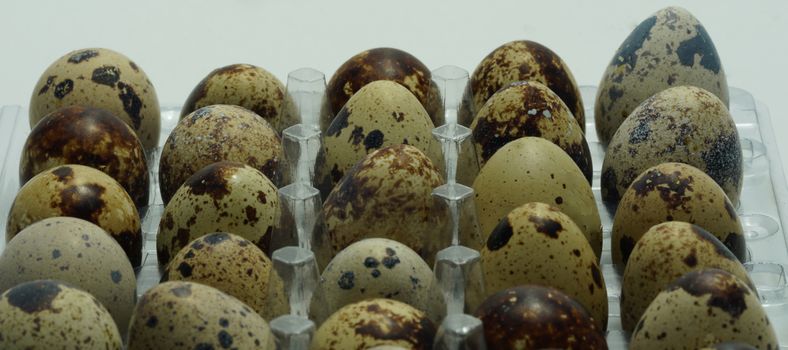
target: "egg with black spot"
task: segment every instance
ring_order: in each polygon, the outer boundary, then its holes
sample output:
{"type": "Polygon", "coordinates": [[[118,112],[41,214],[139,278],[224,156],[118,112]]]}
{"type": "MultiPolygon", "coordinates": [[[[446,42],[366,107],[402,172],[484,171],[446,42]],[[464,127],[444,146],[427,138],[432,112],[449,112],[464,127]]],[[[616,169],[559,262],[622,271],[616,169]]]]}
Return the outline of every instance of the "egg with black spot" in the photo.
{"type": "Polygon", "coordinates": [[[175,194],[162,213],[157,236],[157,251],[160,264],[165,264],[190,242],[206,234],[217,232],[230,232],[252,242],[264,252],[270,255],[271,239],[280,222],[281,211],[277,188],[264,174],[251,166],[232,162],[217,162],[204,167],[188,178],[175,194]]]}
{"type": "Polygon", "coordinates": [[[674,221],[656,225],[646,232],[635,246],[623,274],[620,303],[622,327],[631,332],[648,306],[661,291],[674,280],[691,271],[707,268],[717,268],[731,273],[744,282],[754,291],[754,286],[745,269],[733,254],[716,238],[701,227],[684,222],[674,221]]]}
{"type": "Polygon", "coordinates": [[[11,207],[6,228],[6,241],[10,241],[20,231],[38,221],[48,218],[62,216],[80,218],[98,225],[120,244],[132,265],[136,267],[142,263],[142,240],[140,217],[132,199],[119,183],[101,171],[82,165],[69,164],[52,168],[33,177],[18,192],[11,207]]]}
{"type": "Polygon", "coordinates": [[[705,90],[690,86],[679,86],[662,91],[643,101],[622,124],[609,143],[602,168],[601,181],[602,198],[609,202],[617,201],[638,175],[650,167],[666,162],[680,162],[696,167],[710,176],[725,192],[732,203],[738,204],[742,186],[742,150],[736,125],[727,108],[716,96],[705,90]]]}
{"type": "Polygon", "coordinates": [[[613,263],[623,270],[636,243],[651,227],[666,221],[683,221],[698,225],[712,234],[724,244],[740,261],[745,262],[747,251],[742,225],[732,204],[718,184],[704,172],[692,166],[681,163],[663,163],[646,170],[635,179],[624,194],[618,205],[613,222],[611,237],[611,252],[613,263]]]}
{"type": "Polygon", "coordinates": [[[568,216],[555,207],[542,203],[533,202],[524,204],[508,213],[489,235],[486,244],[480,251],[484,277],[485,291],[490,295],[504,289],[524,284],[533,284],[553,287],[562,291],[582,304],[594,318],[598,329],[603,330],[607,328],[608,307],[606,286],[596,255],[580,229],[568,216]]]}
{"type": "Polygon", "coordinates": [[[635,350],[646,349],[696,349],[710,346],[725,341],[734,341],[750,344],[760,349],[778,349],[778,341],[767,315],[754,291],[732,273],[716,269],[705,269],[687,273],[674,281],[656,297],[646,310],[636,326],[629,344],[629,349],[635,350]]]}
{"type": "Polygon", "coordinates": [[[756,348],[748,344],[737,342],[722,342],[710,347],[705,347],[700,350],[757,350],[756,348]]]}
{"type": "Polygon", "coordinates": [[[310,349],[315,350],[356,349],[365,349],[370,347],[387,345],[404,347],[408,349],[432,349],[436,330],[434,323],[421,311],[407,304],[395,300],[378,298],[365,300],[344,306],[328,318],[317,330],[312,340],[310,349]]]}
{"type": "Polygon", "coordinates": [[[688,11],[679,7],[668,7],[659,11],[639,24],[617,50],[602,77],[596,97],[594,111],[596,130],[601,143],[608,143],[622,123],[644,100],[657,93],[669,88],[684,85],[690,85],[702,88],[717,96],[727,108],[729,99],[727,81],[716,49],[704,26],[688,11]]]}
{"type": "Polygon", "coordinates": [[[119,117],[133,129],[146,150],[150,150],[158,145],[161,125],[160,108],[155,89],[146,75],[138,65],[122,54],[105,48],[89,48],[70,52],[52,63],[43,73],[36,84],[30,100],[29,118],[32,129],[44,116],[60,108],[75,105],[102,108],[119,117]]]}
{"type": "Polygon", "coordinates": [[[123,349],[121,336],[110,314],[98,300],[88,293],[60,281],[50,280],[36,280],[18,285],[4,292],[0,297],[0,349],[54,349],[58,348],[123,349]]]}

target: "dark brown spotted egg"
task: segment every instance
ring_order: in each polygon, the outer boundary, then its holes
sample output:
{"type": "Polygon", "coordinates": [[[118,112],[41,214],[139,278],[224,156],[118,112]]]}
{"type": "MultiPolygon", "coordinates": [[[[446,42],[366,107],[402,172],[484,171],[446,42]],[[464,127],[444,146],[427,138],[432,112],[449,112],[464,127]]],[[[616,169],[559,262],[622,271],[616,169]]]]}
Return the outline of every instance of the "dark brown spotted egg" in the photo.
{"type": "Polygon", "coordinates": [[[250,241],[234,234],[220,232],[205,235],[191,242],[174,256],[165,271],[161,281],[191,281],[214,287],[244,302],[267,320],[270,320],[289,311],[282,280],[275,271],[270,259],[250,241]]]}
{"type": "Polygon", "coordinates": [[[74,106],[69,106],[52,112],[42,119],[32,130],[25,143],[20,161],[20,181],[22,185],[35,175],[53,167],[66,164],[79,164],[93,167],[106,173],[119,182],[132,198],[138,208],[148,205],[149,193],[149,176],[144,149],[133,130],[109,111],[97,108],[74,106]]]}
{"type": "Polygon", "coordinates": [[[666,162],[679,162],[691,165],[706,173],[720,185],[733,204],[738,203],[742,184],[742,151],[736,126],[725,105],[716,96],[705,90],[689,86],[681,86],[664,90],[643,101],[622,124],[609,143],[602,168],[601,183],[601,192],[604,200],[612,202],[617,201],[637,176],[650,167],[666,162]]]}
{"type": "Polygon", "coordinates": [[[500,291],[490,296],[480,305],[475,314],[483,322],[486,345],[491,349],[607,349],[604,330],[598,327],[597,323],[582,304],[561,291],[557,289],[534,285],[523,285],[500,291]]]}
{"type": "Polygon", "coordinates": [[[138,65],[120,53],[105,48],[90,48],[70,52],[57,60],[46,69],[35,86],[30,103],[29,115],[31,128],[35,126],[44,116],[60,108],[73,105],[79,105],[106,109],[114,115],[119,117],[134,130],[145,149],[150,150],[158,145],[160,130],[160,109],[155,89],[146,75],[138,65]]]}
{"type": "Polygon", "coordinates": [[[166,205],[182,184],[193,174],[209,164],[220,161],[230,161],[246,164],[260,171],[275,183],[280,182],[279,163],[282,158],[282,148],[280,136],[263,118],[253,112],[242,107],[227,105],[213,105],[198,109],[182,119],[169,136],[162,150],[159,168],[160,192],[166,205]]]}
{"type": "Polygon", "coordinates": [[[628,348],[633,350],[648,349],[696,349],[709,346],[725,341],[735,341],[750,344],[760,349],[778,349],[778,343],[774,330],[754,291],[733,274],[717,269],[706,269],[687,273],[673,282],[655,298],[646,310],[636,326],[628,348]]]}
{"type": "Polygon", "coordinates": [[[554,143],[564,150],[581,170],[591,184],[593,170],[590,152],[582,129],[560,97],[539,82],[515,82],[503,88],[488,99],[478,113],[471,126],[473,139],[481,167],[490,159],[495,152],[509,142],[525,136],[541,137],[554,143]]]}
{"type": "Polygon", "coordinates": [[[474,182],[476,211],[482,234],[486,237],[510,211],[525,203],[540,202],[555,206],[570,217],[577,225],[588,241],[597,257],[601,257],[602,245],[602,225],[591,187],[580,170],[568,155],[559,147],[546,139],[535,137],[524,137],[507,144],[495,153],[482,168],[474,182]]]}
{"type": "Polygon", "coordinates": [[[754,290],[754,287],[745,269],[733,254],[716,238],[701,227],[684,222],[674,221],[656,225],[646,232],[635,246],[622,276],[621,307],[621,320],[623,328],[631,332],[648,306],[660,292],[675,279],[691,271],[707,268],[716,268],[732,273],[754,290]]]}
{"type": "Polygon", "coordinates": [[[484,275],[485,291],[490,295],[504,289],[524,284],[532,284],[548,286],[559,289],[582,304],[594,318],[598,329],[603,330],[607,328],[608,308],[606,286],[598,263],[598,259],[579,227],[565,214],[560,212],[557,208],[543,203],[527,203],[513,210],[504,217],[488,237],[486,244],[480,251],[484,275]]]}
{"type": "Polygon", "coordinates": [[[128,334],[128,350],[157,349],[275,349],[274,338],[266,321],[246,304],[212,287],[190,282],[165,282],[152,288],[144,294],[136,306],[128,334]]]}
{"type": "Polygon", "coordinates": [[[285,86],[274,75],[262,68],[248,64],[232,64],[214,70],[201,80],[188,97],[181,111],[181,119],[202,107],[218,104],[237,105],[249,109],[268,121],[274,129],[280,132],[285,128],[298,123],[298,116],[286,113],[285,105],[286,97],[285,86]]]}
{"type": "Polygon", "coordinates": [[[120,244],[133,267],[140,266],[142,256],[142,238],[139,214],[131,198],[116,180],[98,170],[85,166],[72,164],[59,166],[36,175],[19,190],[10,209],[6,231],[6,241],[10,240],[23,229],[38,221],[51,217],[62,216],[80,218],[98,225],[120,244]]]}
{"type": "Polygon", "coordinates": [[[390,299],[369,299],[352,304],[346,305],[328,318],[319,328],[313,337],[310,349],[315,350],[362,349],[383,345],[398,346],[414,350],[423,349],[432,349],[436,328],[432,321],[422,312],[405,303],[390,299]]]}
{"type": "Polygon", "coordinates": [[[525,40],[519,40],[506,43],[495,49],[482,60],[473,72],[470,82],[472,101],[470,108],[461,110],[459,117],[459,122],[464,125],[469,126],[483,105],[498,91],[511,83],[519,81],[531,81],[543,84],[558,95],[568,108],[572,117],[576,120],[581,130],[585,131],[585,122],[584,109],[579,90],[572,74],[565,62],[554,52],[548,48],[536,42],[525,40]]]}
{"type": "Polygon", "coordinates": [[[166,206],[161,218],[157,239],[157,248],[159,263],[165,264],[190,242],[206,234],[216,232],[230,232],[252,242],[268,255],[273,232],[279,224],[281,211],[276,187],[264,174],[248,165],[230,162],[217,162],[204,167],[186,180],[166,206]]]}
{"type": "Polygon", "coordinates": [[[18,285],[4,292],[0,297],[0,349],[107,349],[118,350],[122,349],[121,336],[109,313],[96,298],[86,292],[59,281],[51,280],[38,280],[18,285]]]}
{"type": "Polygon", "coordinates": [[[709,91],[720,99],[724,105],[728,106],[728,88],[724,71],[715,47],[709,35],[702,24],[685,9],[677,7],[668,7],[659,11],[639,24],[616,51],[600,82],[595,105],[596,132],[603,143],[609,142],[619,127],[635,108],[652,95],[671,87],[686,85],[696,86],[709,91]]]}
{"type": "Polygon", "coordinates": [[[683,221],[698,225],[721,241],[740,261],[744,262],[747,254],[742,225],[734,208],[723,191],[714,180],[697,168],[681,163],[663,163],[646,170],[635,179],[624,194],[616,211],[611,234],[611,251],[613,261],[622,271],[627,262],[633,248],[646,231],[653,226],[666,221],[683,221]]]}

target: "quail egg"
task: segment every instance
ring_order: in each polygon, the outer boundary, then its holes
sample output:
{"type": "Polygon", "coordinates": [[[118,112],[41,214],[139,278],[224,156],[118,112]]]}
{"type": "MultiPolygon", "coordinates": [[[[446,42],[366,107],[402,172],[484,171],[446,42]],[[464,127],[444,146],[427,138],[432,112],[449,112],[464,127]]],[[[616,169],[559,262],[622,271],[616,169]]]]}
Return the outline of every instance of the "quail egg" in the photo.
{"type": "Polygon", "coordinates": [[[757,350],[756,348],[748,344],[737,342],[722,342],[710,347],[706,347],[700,350],[757,350]]]}

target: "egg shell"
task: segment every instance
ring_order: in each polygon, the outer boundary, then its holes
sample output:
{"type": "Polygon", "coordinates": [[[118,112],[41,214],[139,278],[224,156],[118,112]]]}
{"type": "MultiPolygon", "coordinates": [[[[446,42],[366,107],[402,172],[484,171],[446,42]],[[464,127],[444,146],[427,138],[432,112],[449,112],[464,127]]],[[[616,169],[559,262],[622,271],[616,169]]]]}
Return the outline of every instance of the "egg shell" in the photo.
{"type": "Polygon", "coordinates": [[[711,347],[707,347],[700,350],[757,350],[756,348],[750,345],[738,342],[723,342],[715,345],[711,347]]]}
{"type": "Polygon", "coordinates": [[[143,147],[133,130],[109,111],[97,108],[76,106],[69,106],[57,110],[44,117],[32,130],[26,140],[20,160],[20,183],[24,184],[35,175],[58,165],[71,164],[79,164],[92,167],[104,172],[120,183],[133,200],[138,208],[148,205],[149,195],[149,172],[143,147]]]}
{"type": "Polygon", "coordinates": [[[6,230],[6,242],[10,240],[23,229],[38,221],[52,217],[62,216],[80,218],[98,225],[120,244],[133,267],[140,266],[142,258],[142,238],[139,214],[131,198],[117,181],[99,170],[81,165],[70,164],[56,167],[36,175],[19,190],[10,209],[6,230]]]}
{"type": "Polygon", "coordinates": [[[242,107],[227,105],[213,105],[199,109],[180,120],[178,124],[169,136],[162,150],[159,167],[160,192],[166,205],[182,184],[193,174],[207,165],[220,161],[229,161],[243,163],[259,170],[276,184],[281,180],[279,168],[283,153],[281,140],[278,134],[262,117],[242,107]]]}
{"type": "Polygon", "coordinates": [[[484,333],[487,347],[491,349],[541,349],[554,348],[571,349],[575,348],[590,349],[607,349],[604,331],[598,327],[595,320],[581,304],[558,289],[534,285],[522,285],[497,292],[486,299],[479,307],[475,314],[484,323],[484,333]]]}
{"type": "Polygon", "coordinates": [[[482,60],[474,71],[470,79],[471,92],[473,104],[469,110],[461,110],[458,117],[461,124],[468,126],[491,96],[511,83],[519,81],[526,81],[537,82],[545,85],[552,91],[556,93],[565,104],[580,127],[585,132],[585,113],[580,93],[574,78],[566,63],[554,52],[548,48],[536,42],[527,40],[518,40],[506,43],[495,49],[482,60]]]}
{"type": "Polygon", "coordinates": [[[624,194],[616,209],[611,235],[611,251],[613,263],[623,270],[635,245],[644,234],[653,226],[666,221],[682,221],[698,225],[715,236],[741,261],[745,261],[747,252],[743,229],[736,211],[724,192],[714,180],[697,168],[681,163],[663,163],[646,170],[635,179],[624,194]]]}
{"type": "Polygon", "coordinates": [[[724,71],[715,47],[704,27],[691,13],[681,7],[668,7],[659,11],[639,24],[616,51],[601,80],[597,93],[594,111],[596,130],[600,141],[604,144],[608,142],[622,123],[639,104],[651,96],[668,88],[683,85],[690,85],[699,87],[709,91],[721,99],[724,105],[728,106],[728,88],[724,71]]]}
{"type": "Polygon", "coordinates": [[[345,350],[365,349],[380,345],[400,346],[410,349],[432,349],[436,328],[425,314],[409,305],[395,300],[379,299],[369,299],[345,306],[333,314],[322,324],[313,337],[310,349],[315,350],[345,350]]]}
{"type": "Polygon", "coordinates": [[[271,238],[279,223],[281,211],[276,187],[259,171],[247,165],[231,162],[217,162],[200,169],[185,182],[166,206],[161,218],[157,239],[157,251],[160,264],[166,264],[171,258],[192,241],[206,234],[216,232],[230,232],[251,241],[265,253],[270,254],[271,238]]]}
{"type": "Polygon", "coordinates": [[[416,252],[399,242],[382,238],[369,238],[352,244],[337,254],[325,268],[320,279],[317,293],[319,297],[314,298],[311,309],[314,316],[311,318],[319,324],[343,306],[369,298],[388,298],[406,303],[422,311],[436,324],[442,320],[446,309],[441,292],[430,267],[416,252]]]}
{"type": "Polygon", "coordinates": [[[120,118],[134,130],[145,149],[150,150],[158,145],[161,124],[159,103],[153,86],[147,76],[138,65],[122,54],[105,48],[89,48],[73,51],[61,57],[49,66],[40,77],[31,96],[29,114],[31,128],[35,126],[44,116],[60,108],[73,105],[79,105],[106,109],[120,118]]]}
{"type": "Polygon", "coordinates": [[[578,226],[565,214],[555,207],[542,203],[527,203],[511,211],[504,217],[488,237],[486,244],[480,251],[484,275],[485,290],[490,295],[504,289],[524,284],[532,284],[548,286],[558,289],[575,299],[587,308],[596,321],[598,329],[605,330],[607,326],[608,306],[605,282],[598,263],[598,258],[578,226]]]}
{"type": "Polygon", "coordinates": [[[602,227],[599,214],[591,188],[580,170],[568,155],[552,142],[536,137],[524,137],[507,144],[495,153],[480,171],[472,186],[475,191],[475,206],[482,234],[486,237],[510,211],[525,203],[540,202],[555,206],[570,217],[582,231],[597,257],[601,257],[602,243],[602,227]]]}
{"type": "Polygon", "coordinates": [[[706,268],[716,268],[732,273],[751,288],[756,290],[745,269],[733,254],[716,238],[701,227],[683,222],[674,221],[656,225],[646,232],[635,246],[622,278],[622,287],[620,300],[622,325],[625,330],[632,331],[645,310],[658,294],[674,280],[689,272],[706,268]]]}
{"type": "Polygon", "coordinates": [[[289,311],[282,280],[273,268],[271,260],[251,242],[237,235],[221,232],[205,235],[191,242],[174,256],[165,271],[161,281],[191,281],[214,287],[240,300],[252,308],[266,320],[270,320],[289,311]]]}
{"type": "Polygon", "coordinates": [[[88,293],[59,281],[51,280],[37,280],[18,285],[4,292],[0,298],[0,334],[0,349],[46,349],[67,348],[78,349],[82,348],[93,349],[122,349],[121,336],[109,313],[99,301],[88,293]]]}
{"type": "Polygon", "coordinates": [[[604,200],[610,202],[618,201],[637,176],[650,167],[666,162],[679,162],[691,165],[706,173],[720,185],[732,203],[738,204],[742,185],[742,152],[736,125],[726,107],[716,96],[700,88],[688,86],[679,86],[662,91],[647,99],[624,121],[609,143],[602,168],[601,181],[601,193],[604,200]]]}
{"type": "Polygon", "coordinates": [[[525,136],[541,137],[554,143],[563,149],[579,167],[590,184],[592,179],[593,168],[590,151],[582,130],[563,101],[547,87],[537,82],[515,82],[503,88],[490,97],[478,113],[471,126],[473,139],[480,165],[484,165],[494,153],[507,143],[525,136]]]}
{"type": "Polygon", "coordinates": [[[284,85],[274,75],[262,68],[248,64],[232,64],[214,70],[201,80],[188,97],[181,111],[181,119],[202,107],[218,104],[235,105],[249,109],[263,118],[278,132],[290,126],[298,123],[298,116],[286,111],[285,104],[287,97],[284,85]]]}
{"type": "Polygon", "coordinates": [[[321,253],[317,256],[319,266],[325,266],[334,255],[351,244],[362,239],[375,237],[391,239],[410,247],[430,264],[436,252],[441,230],[446,221],[445,217],[439,214],[436,203],[431,196],[432,189],[443,183],[443,178],[427,156],[415,147],[401,144],[383,148],[371,153],[348,172],[331,192],[323,204],[323,213],[326,225],[327,256],[321,253]]]}
{"type": "Polygon", "coordinates": [[[760,349],[778,349],[777,338],[768,318],[756,295],[747,285],[732,274],[718,269],[705,269],[687,273],[672,283],[653,300],[636,326],[629,345],[630,350],[649,349],[695,349],[713,345],[725,341],[735,341],[750,344],[760,349]]]}

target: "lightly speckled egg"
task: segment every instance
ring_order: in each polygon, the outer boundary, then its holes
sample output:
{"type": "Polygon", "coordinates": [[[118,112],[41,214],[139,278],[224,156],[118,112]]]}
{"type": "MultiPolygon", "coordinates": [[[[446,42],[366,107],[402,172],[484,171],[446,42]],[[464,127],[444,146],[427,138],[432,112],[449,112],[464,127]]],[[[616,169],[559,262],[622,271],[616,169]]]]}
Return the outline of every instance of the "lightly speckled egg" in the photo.
{"type": "Polygon", "coordinates": [[[139,66],[122,54],[105,48],[89,48],[71,52],[61,57],[46,69],[35,86],[30,102],[29,118],[32,129],[44,116],[60,108],[73,105],[79,105],[106,109],[120,118],[134,130],[145,149],[150,150],[158,145],[161,124],[160,109],[155,89],[146,75],[139,66]]]}
{"type": "Polygon", "coordinates": [[[81,219],[66,217],[53,217],[36,222],[23,230],[9,242],[0,258],[0,291],[4,291],[20,283],[42,279],[53,279],[63,281],[92,294],[108,309],[119,329],[126,330],[136,299],[136,280],[134,271],[123,250],[104,230],[92,223],[81,219]]]}
{"type": "Polygon", "coordinates": [[[348,172],[331,192],[324,202],[323,207],[329,256],[317,255],[319,266],[325,266],[334,255],[354,242],[367,238],[379,237],[391,239],[410,247],[430,264],[436,252],[442,226],[447,221],[438,211],[436,203],[431,196],[432,190],[443,183],[443,178],[427,156],[415,147],[401,144],[383,148],[371,153],[348,172]]]}
{"type": "Polygon", "coordinates": [[[514,82],[500,90],[487,100],[470,126],[479,162],[481,166],[499,149],[509,142],[525,136],[541,137],[554,143],[563,149],[579,167],[590,184],[593,170],[590,151],[582,129],[560,97],[539,82],[514,82]]]}
{"type": "Polygon", "coordinates": [[[570,218],[555,207],[542,203],[526,203],[507,214],[490,234],[485,246],[480,250],[484,276],[485,290],[490,295],[504,289],[523,284],[532,284],[548,286],[559,289],[585,306],[596,321],[598,329],[603,330],[607,329],[608,307],[606,286],[598,263],[598,259],[582,232],[570,218]]]}
{"type": "Polygon", "coordinates": [[[330,315],[343,306],[369,298],[388,298],[406,303],[422,311],[436,324],[441,321],[446,309],[443,298],[432,271],[429,266],[416,252],[399,242],[382,238],[369,238],[352,244],[337,254],[325,268],[320,279],[317,295],[313,300],[311,310],[318,325],[330,315]]]}
{"type": "Polygon", "coordinates": [[[283,154],[281,139],[275,130],[260,116],[242,107],[227,105],[213,105],[198,109],[182,119],[169,136],[162,150],[159,168],[160,192],[166,205],[181,185],[193,174],[205,166],[218,161],[232,161],[246,164],[259,170],[276,184],[280,181],[279,166],[283,154]]]}
{"type": "Polygon", "coordinates": [[[635,325],[651,302],[664,288],[677,278],[691,271],[707,268],[716,268],[730,272],[747,284],[751,289],[755,290],[745,269],[733,254],[716,238],[701,227],[684,222],[674,221],[656,225],[646,232],[636,244],[622,277],[621,306],[621,320],[623,328],[628,331],[632,331],[635,325]]]}
{"type": "Polygon", "coordinates": [[[540,202],[553,205],[569,216],[581,230],[590,244],[597,258],[601,257],[602,245],[602,225],[594,197],[589,184],[578,167],[566,153],[559,147],[547,140],[535,137],[524,137],[507,144],[495,153],[482,168],[473,185],[477,215],[482,234],[486,237],[510,211],[525,203],[540,202]]]}
{"type": "Polygon", "coordinates": [[[616,210],[611,235],[611,251],[613,263],[623,270],[633,248],[643,234],[653,226],[666,221],[683,221],[698,225],[712,234],[724,244],[740,261],[744,262],[747,254],[742,225],[734,208],[721,188],[707,175],[697,168],[681,163],[663,163],[646,170],[635,179],[624,194],[616,210]]]}
{"type": "Polygon", "coordinates": [[[407,304],[394,300],[393,299],[369,299],[345,306],[333,314],[322,324],[314,335],[310,350],[355,350],[384,345],[399,346],[414,350],[423,349],[432,349],[436,328],[432,321],[422,312],[407,304]]]}
{"type": "Polygon", "coordinates": [[[133,267],[140,266],[142,258],[142,238],[139,214],[131,198],[116,181],[101,171],[86,166],[70,164],[56,167],[36,175],[21,188],[15,198],[9,213],[6,230],[6,241],[10,240],[21,230],[38,221],[49,217],[64,216],[83,219],[98,225],[118,242],[125,252],[133,267]]]}
{"type": "Polygon", "coordinates": [[[162,283],[152,288],[142,296],[135,309],[128,335],[128,350],[157,349],[225,349],[229,348],[246,349],[275,349],[274,338],[266,321],[243,302],[214,288],[197,283],[179,281],[162,283]]]}
{"type": "Polygon", "coordinates": [[[604,330],[600,329],[594,319],[580,303],[557,289],[534,285],[523,285],[500,291],[490,296],[480,305],[475,314],[483,322],[486,345],[490,349],[550,349],[554,348],[569,349],[579,348],[586,349],[607,349],[604,330]]]}
{"type": "Polygon", "coordinates": [[[608,142],[622,123],[641,102],[653,95],[668,88],[683,85],[690,85],[699,87],[709,91],[718,97],[728,107],[728,88],[726,78],[715,47],[704,27],[696,18],[685,9],[677,7],[668,7],[659,11],[639,24],[616,51],[600,82],[594,109],[596,130],[600,140],[603,144],[608,142]]]}
{"type": "Polygon", "coordinates": [[[32,129],[25,143],[20,161],[20,183],[24,184],[35,175],[56,166],[66,164],[81,164],[101,170],[119,182],[132,198],[138,208],[148,205],[149,195],[149,173],[143,147],[133,130],[109,111],[97,108],[76,106],[69,106],[57,110],[47,115],[32,129]]]}
{"type": "Polygon", "coordinates": [[[203,107],[216,104],[237,105],[250,110],[269,122],[274,129],[280,132],[287,127],[298,123],[298,116],[286,112],[285,103],[287,95],[283,84],[274,75],[262,68],[248,64],[232,64],[214,70],[201,80],[188,97],[181,111],[181,119],[196,110],[203,107]]]}
{"type": "Polygon", "coordinates": [[[230,162],[217,162],[204,167],[186,180],[166,206],[162,215],[157,236],[157,252],[160,265],[168,263],[173,256],[192,241],[206,234],[216,232],[230,232],[251,241],[268,255],[272,236],[279,223],[281,211],[276,187],[259,171],[247,165],[230,162]]]}
{"type": "Polygon", "coordinates": [[[601,191],[603,200],[611,202],[619,201],[620,197],[636,177],[648,168],[664,162],[679,162],[691,165],[706,173],[720,185],[732,203],[738,204],[742,185],[742,152],[736,125],[726,107],[716,96],[700,88],[688,86],[679,86],[662,91],[643,101],[622,124],[609,143],[602,168],[601,181],[601,191]]]}
{"type": "Polygon", "coordinates": [[[162,281],[191,281],[214,287],[244,302],[267,320],[270,320],[289,311],[282,280],[274,270],[271,260],[251,242],[237,235],[220,232],[205,235],[191,242],[174,256],[163,274],[162,281]]]}
{"type": "Polygon", "coordinates": [[[122,350],[121,336],[109,313],[98,300],[88,293],[59,281],[49,280],[38,280],[18,285],[3,293],[0,298],[0,349],[50,349],[63,348],[113,349],[122,350]]]}
{"type": "Polygon", "coordinates": [[[705,269],[688,273],[673,282],[655,298],[646,310],[636,326],[629,345],[630,350],[651,349],[696,349],[716,344],[725,341],[735,341],[751,344],[760,349],[778,349],[777,338],[769,320],[756,295],[748,286],[734,275],[722,270],[714,269],[705,269]]]}
{"type": "Polygon", "coordinates": [[[493,94],[511,83],[519,81],[531,81],[543,84],[560,97],[576,120],[582,131],[585,131],[585,113],[580,93],[574,78],[566,63],[553,51],[537,42],[525,40],[518,40],[506,43],[495,49],[482,60],[476,68],[470,78],[471,93],[473,102],[469,109],[461,109],[459,117],[459,123],[469,126],[481,108],[493,94]]]}

